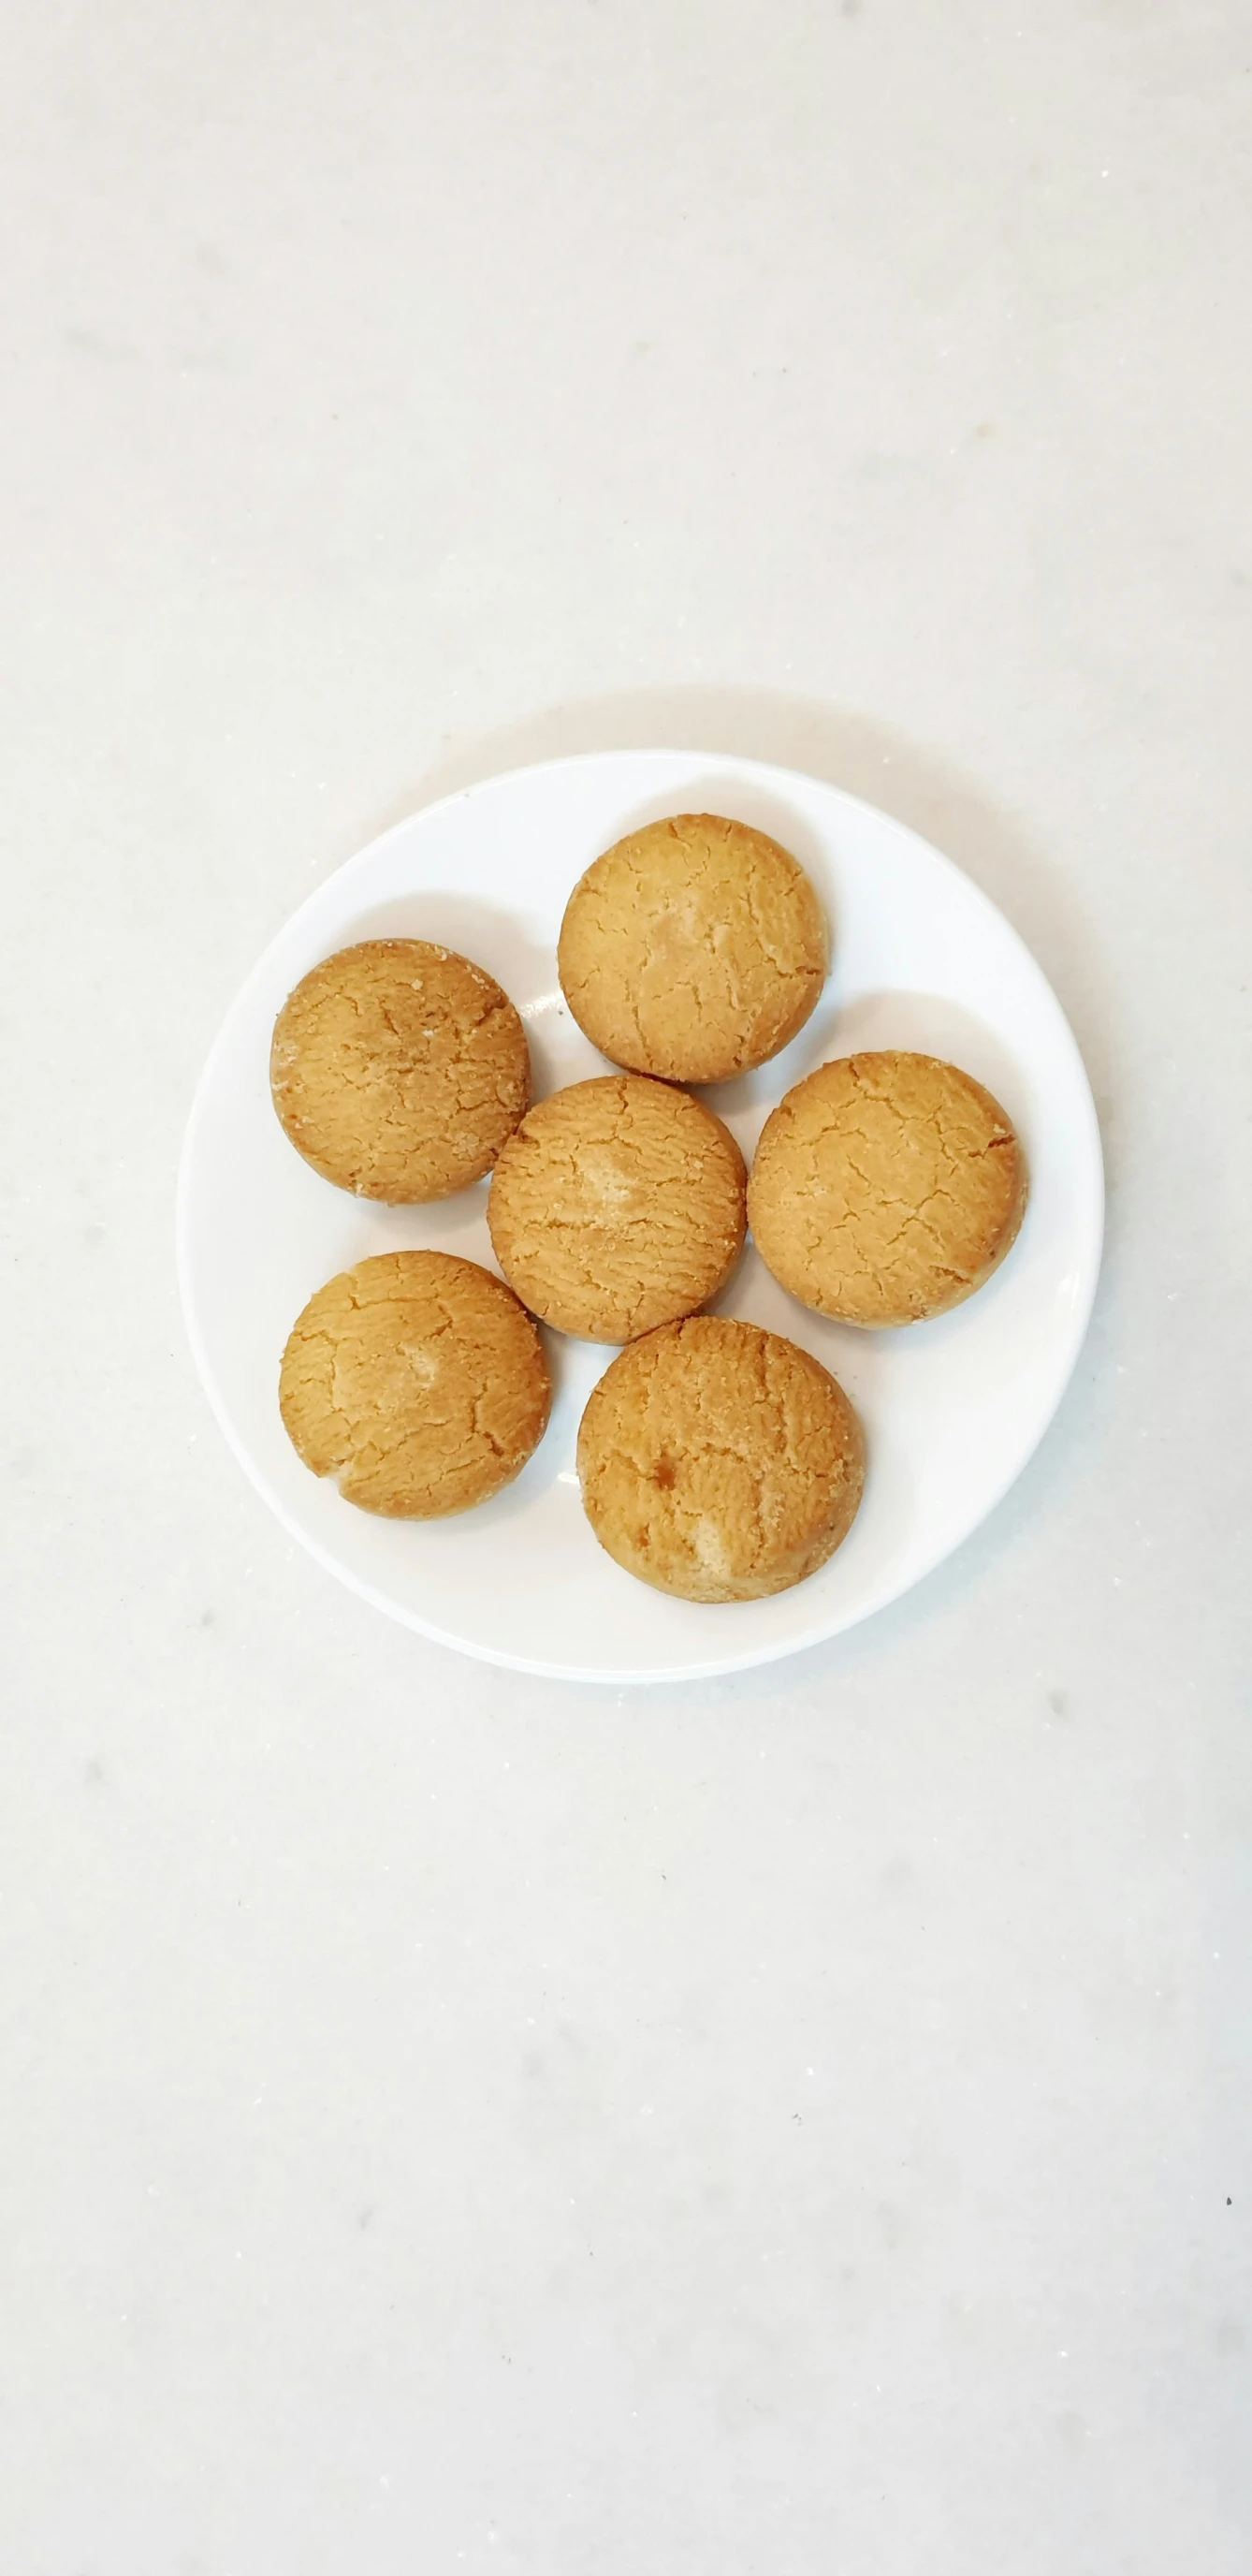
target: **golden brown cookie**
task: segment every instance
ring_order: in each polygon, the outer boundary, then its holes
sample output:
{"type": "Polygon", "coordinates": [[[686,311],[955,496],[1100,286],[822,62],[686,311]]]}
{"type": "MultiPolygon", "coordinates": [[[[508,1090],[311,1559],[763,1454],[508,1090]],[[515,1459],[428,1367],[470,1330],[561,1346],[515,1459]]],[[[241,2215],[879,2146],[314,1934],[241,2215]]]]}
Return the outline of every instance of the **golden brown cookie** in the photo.
{"type": "Polygon", "coordinates": [[[827,971],[827,933],[816,893],[797,861],[769,836],[737,821],[710,815],[680,815],[633,832],[593,863],[575,887],[565,910],[558,947],[558,977],[572,1013],[587,1036],[612,1060],[635,1071],[682,1082],[716,1082],[761,1064],[787,1044],[810,1016],[827,971]]]}
{"type": "Polygon", "coordinates": [[[856,1515],[864,1480],[864,1443],[858,1419],[839,1385],[815,1359],[790,1341],[731,1318],[695,1317],[651,1333],[622,1351],[593,1390],[582,1418],[577,1455],[584,1508],[599,1542],[621,1567],[660,1590],[697,1602],[745,1601],[782,1591],[812,1573],[835,1552],[856,1515]]]}
{"type": "Polygon", "coordinates": [[[366,1510],[395,1517],[431,1518],[464,1510],[496,1493],[519,1473],[544,1432],[550,1405],[550,1375],[536,1328],[507,1286],[473,1262],[435,1251],[406,1251],[368,1258],[328,1282],[311,1298],[293,1328],[280,1363],[280,1408],[286,1429],[302,1459],[318,1476],[333,1475],[344,1498],[366,1510]]]}
{"type": "Polygon", "coordinates": [[[725,1125],[689,1094],[656,1081],[622,1073],[572,1085],[535,1105],[501,1153],[491,1183],[487,1215],[493,1247],[507,1279],[532,1312],[564,1332],[619,1343],[696,1309],[726,1281],[742,1247],[745,1231],[743,1158],[725,1125]]]}
{"type": "Polygon", "coordinates": [[[485,1175],[526,1108],[530,1087],[529,1053],[519,1015],[498,984],[481,967],[442,947],[410,938],[363,941],[323,961],[299,982],[277,1017],[269,1071],[275,1108],[290,1141],[323,1177],[364,1197],[399,1204],[439,1199],[485,1175]]]}
{"type": "Polygon", "coordinates": [[[899,1325],[943,1312],[973,1293],[992,1273],[1014,1242],[1027,1201],[1027,1174],[1020,1144],[1006,1115],[983,1085],[953,1065],[922,1054],[884,1051],[851,1056],[822,1066],[785,1095],[764,1126],[749,1180],[748,1215],[757,1249],[775,1277],[801,1301],[825,1315],[863,1326],[899,1325]]]}

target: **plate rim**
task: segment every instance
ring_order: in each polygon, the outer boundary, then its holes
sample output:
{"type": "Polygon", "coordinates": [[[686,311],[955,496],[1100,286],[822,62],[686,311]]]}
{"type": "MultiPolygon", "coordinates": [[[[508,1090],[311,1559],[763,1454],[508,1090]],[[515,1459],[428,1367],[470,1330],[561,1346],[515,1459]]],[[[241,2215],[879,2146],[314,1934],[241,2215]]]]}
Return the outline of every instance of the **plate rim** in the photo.
{"type": "Polygon", "coordinates": [[[875,1618],[959,1553],[993,1514],[1039,1450],[1065,1401],[1088,1330],[1102,1268],[1106,1198],[1102,1137],[1085,1061],[1065,1008],[1021,932],[972,876],[926,836],[885,809],[810,771],[713,750],[639,745],[558,755],[491,774],[417,806],[329,870],[273,932],[226,1007],[195,1084],[179,1157],[174,1209],[175,1265],[184,1329],[209,1409],[247,1480],[287,1532],[319,1565],[358,1597],[409,1631],[493,1668],[576,1685],[620,1690],[711,1680],[789,1659],[875,1618]],[[649,1667],[607,1671],[509,1651],[444,1630],[435,1620],[402,1606],[346,1565],[295,1521],[235,1430],[213,1371],[196,1310],[188,1241],[192,1165],[196,1143],[219,1059],[228,1047],[234,1022],[280,946],[331,885],[351,876],[415,824],[491,789],[506,788],[518,780],[612,762],[659,760],[751,773],[757,780],[800,781],[907,836],[990,916],[1046,990],[1072,1049],[1090,1150],[1090,1253],[1082,1293],[1072,1310],[1069,1340],[1049,1411],[1025,1452],[956,1540],[943,1542],[926,1562],[846,1616],[821,1620],[797,1635],[728,1654],[649,1667]]]}

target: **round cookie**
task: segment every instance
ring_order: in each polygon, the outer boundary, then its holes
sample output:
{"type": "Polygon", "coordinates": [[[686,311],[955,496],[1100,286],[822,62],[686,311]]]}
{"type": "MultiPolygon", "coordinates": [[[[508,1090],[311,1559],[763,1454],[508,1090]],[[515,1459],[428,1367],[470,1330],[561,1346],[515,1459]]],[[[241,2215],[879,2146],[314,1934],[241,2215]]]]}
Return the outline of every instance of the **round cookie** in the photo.
{"type": "Polygon", "coordinates": [[[584,1510],[601,1545],[624,1569],[662,1591],[699,1603],[762,1598],[793,1586],[826,1562],[846,1535],[859,1505],[864,1479],[864,1442],[857,1417],[839,1385],[816,1360],[788,1340],[741,1321],[704,1316],[661,1328],[623,1350],[593,1390],[581,1420],[577,1458],[584,1510]]]}
{"type": "Polygon", "coordinates": [[[984,1086],[959,1068],[927,1055],[885,1050],[827,1062],[785,1095],[764,1126],[748,1183],[749,1220],[757,1248],[771,1273],[800,1300],[824,1315],[867,1327],[900,1325],[943,1312],[973,1293],[997,1267],[1016,1238],[1027,1200],[1027,1176],[1022,1150],[1008,1117],[984,1086]]]}
{"type": "Polygon", "coordinates": [[[376,1514],[424,1519],[456,1513],[487,1499],[516,1477],[542,1436],[550,1408],[550,1377],[537,1330],[508,1287],[473,1262],[436,1251],[407,1251],[367,1258],[318,1289],[298,1318],[282,1355],[279,1398],[284,1425],[302,1459],[318,1476],[334,1476],[345,1499],[376,1514]]]}
{"type": "Polygon", "coordinates": [[[574,888],[564,914],[557,951],[561,989],[580,1028],[603,1053],[628,1069],[683,1083],[720,1081],[761,1064],[784,1047],[811,1015],[827,971],[827,930],[814,888],[793,856],[762,832],[722,816],[678,815],[635,831],[594,862],[574,888]]]}
{"type": "Polygon", "coordinates": [[[275,1110],[292,1144],[323,1177],[366,1198],[404,1204],[442,1198],[483,1177],[520,1119],[530,1094],[530,1069],[525,1033],[514,1006],[486,970],[442,947],[410,938],[361,941],[321,962],[297,985],[277,1016],[271,1049],[270,1076],[275,1110]]]}
{"type": "Polygon", "coordinates": [[[740,1253],[745,1236],[745,1163],[723,1122],[685,1092],[643,1077],[621,1073],[577,1083],[535,1105],[502,1151],[491,1181],[487,1221],[499,1266],[525,1304],[546,1322],[568,1333],[606,1342],[623,1342],[695,1310],[722,1286],[740,1253]]]}

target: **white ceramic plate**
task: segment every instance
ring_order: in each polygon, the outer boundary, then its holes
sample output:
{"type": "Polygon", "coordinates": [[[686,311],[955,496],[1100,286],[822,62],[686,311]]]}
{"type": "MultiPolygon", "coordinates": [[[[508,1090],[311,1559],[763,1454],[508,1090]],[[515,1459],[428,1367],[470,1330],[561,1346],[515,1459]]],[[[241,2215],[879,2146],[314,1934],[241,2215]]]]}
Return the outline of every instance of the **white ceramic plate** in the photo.
{"type": "Polygon", "coordinates": [[[344,866],[303,905],[260,960],[226,1018],[198,1088],[186,1138],[177,1208],[180,1281],[191,1344],[213,1408],[242,1465],[283,1523],[329,1571],[408,1626],[490,1661],[545,1675],[623,1683],[705,1676],[765,1662],[834,1635],[895,1599],[957,1547],[999,1500],[1035,1449],[1065,1389],[1085,1331],[1099,1266],[1104,1190],[1096,1117],[1077,1045],[1045,977],[1000,914],[951,863],[899,823],[844,793],[797,773],[717,756],[638,751],[560,761],[490,781],[412,817],[344,866]],[[814,1016],[789,1049],[756,1073],[704,1093],[750,1154],[769,1107],[802,1075],[832,1055],[885,1045],[944,1055],[986,1082],[1014,1119],[1030,1162],[1030,1206],[1014,1251],[984,1291],[946,1317],[901,1330],[866,1333],[818,1319],[774,1283],[751,1247],[717,1307],[786,1334],[815,1353],[845,1385],[866,1425],[870,1464],[863,1506],[847,1542],[819,1574],[777,1598],[745,1605],[691,1606],[642,1587],[601,1552],[582,1513],[574,1467],[576,1428],[587,1393],[612,1356],[606,1348],[546,1334],[557,1390],[550,1430],[520,1479],[487,1506],[441,1523],[395,1523],[358,1511],[300,1464],[278,1418],[277,1364],[291,1324],[316,1286],[365,1255],[402,1247],[443,1247],[494,1267],[485,1221],[486,1184],[429,1207],[387,1209],[356,1200],[318,1178],[286,1141],[269,1102],[268,1055],[273,1020],[288,991],[318,959],[364,936],[417,935],[457,948],[490,969],[517,1003],[529,1029],[538,1095],[606,1068],[566,1011],[555,973],[555,943],[566,896],[588,862],[630,828],[680,810],[719,810],[767,830],[794,852],[816,881],[833,927],[833,973],[814,1016]]]}

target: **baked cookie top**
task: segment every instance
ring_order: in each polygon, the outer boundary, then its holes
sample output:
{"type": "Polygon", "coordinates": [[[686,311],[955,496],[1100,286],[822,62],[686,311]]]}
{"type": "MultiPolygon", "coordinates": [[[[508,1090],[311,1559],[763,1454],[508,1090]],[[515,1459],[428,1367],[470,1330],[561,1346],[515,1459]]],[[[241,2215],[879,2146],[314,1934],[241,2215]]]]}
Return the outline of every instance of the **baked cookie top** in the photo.
{"type": "Polygon", "coordinates": [[[578,1443],[578,1468],[584,1507],[599,1542],[620,1566],[658,1589],[696,1602],[729,1602],[768,1596],[794,1585],[827,1561],[852,1525],[864,1481],[864,1445],[859,1422],[844,1392],[818,1361],[786,1339],[739,1320],[699,1316],[660,1329],[627,1346],[594,1389],[583,1414],[578,1443]]]}
{"type": "Polygon", "coordinates": [[[509,1288],[477,1264],[439,1251],[406,1251],[367,1258],[329,1281],[309,1300],[288,1337],[280,1368],[280,1407],[284,1424],[301,1458],[318,1476],[334,1476],[344,1498],[369,1511],[396,1517],[431,1518],[462,1511],[496,1493],[520,1471],[544,1432],[550,1405],[550,1375],[537,1330],[509,1288]]]}
{"type": "Polygon", "coordinates": [[[982,1084],[955,1066],[924,1054],[881,1050],[827,1062],[788,1092],[765,1123],[747,1188],[749,1221],[757,1248],[775,1278],[802,1302],[827,1316],[864,1326],[899,1325],[943,1312],[972,1294],[993,1272],[1014,1242],[1027,1202],[1027,1174],[1021,1146],[1005,1112],[982,1084]]]}
{"type": "Polygon", "coordinates": [[[483,1177],[525,1110],[531,1084],[527,1044],[519,1013],[487,971],[444,947],[409,938],[362,941],[319,963],[295,988],[276,1018],[269,1076],[275,1109],[292,1144],[323,1177],[366,1198],[404,1204],[442,1198],[483,1177]]]}
{"type": "Polygon", "coordinates": [[[493,1247],[505,1276],[528,1307],[550,1325],[595,1340],[624,1342],[705,1303],[727,1279],[745,1240],[744,1163],[725,1125],[686,1092],[644,1077],[618,1074],[577,1083],[539,1102],[526,1116],[498,1159],[490,1187],[488,1219],[493,1247]]]}
{"type": "Polygon", "coordinates": [[[583,1032],[613,1061],[631,1070],[681,1082],[720,1081],[763,1063],[793,1038],[814,1007],[827,971],[826,927],[814,888],[794,857],[764,833],[723,816],[678,815],[630,834],[593,863],[569,897],[558,941],[558,969],[563,992],[583,1032]]]}

